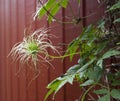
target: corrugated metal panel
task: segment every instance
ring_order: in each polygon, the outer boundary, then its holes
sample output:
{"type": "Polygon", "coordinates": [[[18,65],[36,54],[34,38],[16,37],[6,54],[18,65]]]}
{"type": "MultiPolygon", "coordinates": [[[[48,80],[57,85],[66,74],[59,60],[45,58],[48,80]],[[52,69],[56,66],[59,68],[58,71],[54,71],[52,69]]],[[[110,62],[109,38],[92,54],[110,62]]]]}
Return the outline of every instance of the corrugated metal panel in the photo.
{"type": "MultiPolygon", "coordinates": [[[[97,0],[82,0],[82,5],[79,6],[77,3],[77,1],[73,0],[71,0],[71,2],[74,14],[71,12],[71,8],[69,7],[65,12],[65,16],[71,16],[69,17],[73,16],[76,19],[78,19],[78,17],[82,20],[78,23],[74,25],[72,24],[66,25],[64,30],[65,30],[64,36],[65,38],[65,43],[67,43],[71,41],[71,40],[79,35],[83,24],[83,26],[85,26],[91,23],[93,23],[97,20],[100,19],[103,14],[103,11],[104,9],[99,8],[97,0]]],[[[79,99],[81,92],[79,89],[79,84],[75,83],[74,86],[68,85],[67,85],[65,90],[66,94],[65,92],[66,97],[65,101],[74,101],[79,100],[79,99]],[[74,91],[74,95],[73,93],[74,91]]],[[[77,62],[77,56],[75,57],[74,58],[72,63],[69,63],[69,59],[65,59],[65,66],[63,66],[67,69],[66,70],[71,66],[77,62]]]]}
{"type": "MultiPolygon", "coordinates": [[[[81,26],[82,22],[81,21],[77,24],[67,24],[69,25],[65,24],[64,27],[64,37],[63,35],[64,39],[64,42],[67,43],[68,43],[79,35],[79,33],[81,30],[81,26]]],[[[65,21],[69,21],[69,19],[73,19],[74,17],[74,20],[77,20],[79,16],[80,19],[83,15],[83,10],[85,10],[81,7],[83,6],[78,5],[77,1],[75,0],[71,0],[71,3],[72,5],[69,4],[67,9],[65,11],[65,16],[67,16],[69,17],[65,19],[65,21]],[[72,8],[72,12],[71,10],[72,8]]],[[[79,89],[79,85],[76,83],[74,83],[74,86],[68,85],[70,84],[66,85],[65,90],[65,101],[74,101],[78,100],[81,93],[81,91],[79,89]],[[74,95],[73,93],[74,91],[74,95]]],[[[74,64],[78,62],[77,61],[78,57],[76,56],[75,56],[72,63],[70,63],[70,59],[68,58],[66,58],[64,62],[64,66],[65,70],[66,70],[74,64]]],[[[82,4],[84,4],[84,0],[83,0],[82,4]]]]}
{"type": "Polygon", "coordinates": [[[6,75],[5,70],[5,65],[4,67],[5,60],[5,56],[4,52],[5,54],[4,49],[5,49],[4,45],[5,47],[4,42],[4,34],[2,33],[5,33],[4,26],[5,28],[5,24],[4,19],[5,21],[4,15],[5,17],[4,13],[5,7],[4,8],[5,1],[3,0],[1,2],[1,15],[2,13],[1,20],[1,24],[2,22],[1,26],[2,24],[1,29],[1,38],[0,36],[1,40],[1,55],[2,53],[1,58],[1,99],[2,101],[6,101],[6,81],[5,83],[6,78],[4,77],[6,77],[5,73],[6,75]]]}
{"type": "MultiPolygon", "coordinates": [[[[2,76],[0,72],[0,99],[2,97],[1,90],[2,90],[2,86],[1,85],[2,81],[1,76],[2,76]]],[[[2,52],[0,48],[0,58],[2,56],[1,52],[2,52]]],[[[2,22],[0,19],[0,27],[1,25],[2,27],[2,22]]],[[[2,6],[0,6],[0,13],[2,9],[2,6]]],[[[2,31],[1,26],[0,28],[0,33],[2,31]]],[[[2,3],[0,0],[0,5],[2,3]]],[[[1,37],[0,39],[0,44],[1,42],[1,37]]],[[[0,65],[2,63],[0,60],[0,65]]],[[[1,67],[0,70],[1,72],[1,67]]],[[[1,19],[1,15],[0,18],[1,19]]]]}
{"type": "MultiPolygon", "coordinates": [[[[0,0],[0,41],[1,45],[0,54],[1,59],[0,64],[0,101],[43,101],[45,94],[47,90],[46,87],[48,83],[58,76],[65,72],[69,67],[75,63],[76,63],[77,57],[73,58],[75,62],[71,63],[70,63],[68,57],[62,64],[61,60],[57,59],[53,62],[55,69],[51,68],[40,67],[40,74],[38,78],[31,83],[29,87],[28,88],[28,83],[29,83],[33,75],[31,72],[28,74],[29,71],[26,69],[24,74],[16,75],[20,67],[21,67],[19,63],[12,63],[12,62],[11,58],[7,58],[7,56],[12,46],[17,42],[21,41],[24,34],[24,29],[30,25],[32,22],[33,26],[33,28],[37,29],[41,27],[46,26],[50,27],[51,29],[50,33],[58,37],[56,38],[58,39],[54,39],[54,44],[57,45],[65,42],[66,43],[70,42],[73,38],[77,37],[78,34],[81,29],[81,27],[80,23],[83,23],[84,26],[96,20],[99,19],[103,12],[103,10],[99,9],[95,9],[97,8],[97,4],[96,0],[83,0],[81,7],[77,6],[76,7],[77,3],[75,0],[71,0],[72,6],[68,7],[66,10],[62,9],[57,16],[65,21],[66,21],[70,18],[74,16],[73,15],[71,11],[70,12],[71,7],[73,8],[75,19],[78,15],[80,17],[89,15],[93,12],[97,12],[95,11],[98,10],[101,12],[95,14],[95,15],[88,18],[83,19],[83,21],[78,24],[75,25],[69,24],[68,25],[55,23],[55,22],[49,25],[46,20],[46,18],[44,18],[40,21],[36,21],[34,24],[32,21],[32,16],[36,8],[36,1],[34,0],[0,0]],[[77,12],[78,9],[80,9],[80,12],[77,12]],[[64,17],[68,15],[68,19],[67,18],[64,17]],[[94,16],[94,20],[93,19],[94,16]]],[[[81,92],[80,91],[78,86],[72,86],[68,85],[62,89],[57,95],[55,98],[55,101],[74,101],[79,98],[81,92]]],[[[66,47],[61,46],[61,51],[65,49],[66,47]]],[[[49,98],[49,101],[51,101],[51,98],[49,98]]],[[[78,84],[73,84],[76,85],[78,84]]]]}
{"type": "MultiPolygon", "coordinates": [[[[52,34],[58,37],[53,39],[52,39],[53,41],[54,39],[53,44],[57,46],[61,43],[63,43],[63,28],[62,24],[54,22],[48,26],[51,28],[50,34],[52,34]]],[[[59,59],[55,59],[52,63],[54,67],[49,69],[49,74],[50,78],[49,76],[49,82],[53,80],[57,77],[63,73],[63,65],[61,60],[59,59]]],[[[55,100],[58,101],[64,101],[64,89],[61,89],[59,93],[56,95],[55,100]]],[[[64,18],[63,17],[62,9],[57,15],[56,17],[60,19],[64,18]]],[[[60,51],[62,51],[62,48],[64,47],[61,47],[60,51]]],[[[55,54],[51,52],[51,54],[55,55],[55,54]]]]}

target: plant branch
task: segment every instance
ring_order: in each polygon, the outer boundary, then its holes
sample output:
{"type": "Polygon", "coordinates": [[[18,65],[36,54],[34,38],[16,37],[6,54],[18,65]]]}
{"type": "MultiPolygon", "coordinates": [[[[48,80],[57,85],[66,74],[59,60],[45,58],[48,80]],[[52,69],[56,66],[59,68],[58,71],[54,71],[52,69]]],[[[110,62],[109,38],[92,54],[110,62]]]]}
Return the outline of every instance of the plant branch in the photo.
{"type": "Polygon", "coordinates": [[[79,52],[75,53],[73,53],[61,56],[55,56],[49,55],[50,58],[63,58],[68,57],[72,55],[77,55],[81,53],[79,52]]]}
{"type": "MultiPolygon", "coordinates": [[[[82,97],[81,101],[84,101],[85,97],[87,94],[95,85],[91,85],[85,92],[82,97]]],[[[92,98],[93,98],[93,97],[92,96],[92,98]]]]}
{"type": "Polygon", "coordinates": [[[48,15],[52,17],[55,21],[62,24],[63,23],[68,24],[73,23],[73,21],[69,22],[63,22],[62,20],[58,19],[54,16],[45,8],[43,2],[42,4],[41,0],[39,0],[39,2],[42,6],[45,11],[46,11],[48,15]]]}

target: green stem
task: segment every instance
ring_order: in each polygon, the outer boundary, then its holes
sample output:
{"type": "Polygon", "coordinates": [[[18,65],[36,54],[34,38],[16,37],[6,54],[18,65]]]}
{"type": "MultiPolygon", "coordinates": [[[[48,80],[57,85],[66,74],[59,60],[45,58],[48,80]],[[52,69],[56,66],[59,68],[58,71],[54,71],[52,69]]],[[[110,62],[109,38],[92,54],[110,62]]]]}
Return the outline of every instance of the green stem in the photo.
{"type": "Polygon", "coordinates": [[[81,101],[84,101],[86,94],[96,85],[91,85],[85,92],[82,97],[81,101]]]}
{"type": "Polygon", "coordinates": [[[109,88],[105,86],[100,83],[95,84],[98,85],[104,88],[108,89],[109,88]]]}
{"type": "Polygon", "coordinates": [[[56,56],[48,55],[48,57],[53,58],[63,58],[68,57],[72,55],[76,55],[81,53],[79,52],[75,53],[74,53],[61,56],[56,56]]]}

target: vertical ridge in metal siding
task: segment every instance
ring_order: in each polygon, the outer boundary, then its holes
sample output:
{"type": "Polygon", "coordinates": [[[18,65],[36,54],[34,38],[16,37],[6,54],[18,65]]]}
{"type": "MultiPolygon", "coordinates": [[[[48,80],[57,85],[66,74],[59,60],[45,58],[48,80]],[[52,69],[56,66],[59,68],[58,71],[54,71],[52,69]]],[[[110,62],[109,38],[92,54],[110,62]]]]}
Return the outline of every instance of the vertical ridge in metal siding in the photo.
{"type": "Polygon", "coordinates": [[[11,71],[9,59],[7,59],[7,56],[9,52],[10,42],[10,36],[11,32],[10,25],[11,27],[10,22],[10,16],[11,18],[10,13],[10,0],[5,0],[5,31],[6,29],[5,38],[5,45],[6,43],[5,47],[5,51],[6,49],[5,54],[5,56],[6,60],[5,58],[6,64],[6,82],[7,96],[6,94],[7,98],[7,101],[12,101],[11,90],[11,71]]]}
{"type": "MultiPolygon", "coordinates": [[[[65,38],[66,40],[65,33],[65,24],[63,22],[62,27],[62,43],[65,43],[65,38]]],[[[63,7],[62,12],[62,16],[63,20],[61,21],[65,22],[65,9],[63,7]]],[[[65,60],[63,60],[63,73],[65,73],[66,72],[65,67],[65,60]]],[[[66,101],[66,87],[62,88],[64,89],[64,101],[66,101]]],[[[64,46],[66,45],[61,46],[63,47],[63,51],[64,51],[66,47],[64,46]]],[[[62,54],[64,54],[63,52],[62,54]]]]}
{"type": "Polygon", "coordinates": [[[12,34],[11,36],[12,31],[11,28],[12,30],[11,22],[12,24],[11,19],[11,4],[12,0],[10,0],[9,5],[10,5],[9,14],[10,18],[8,19],[10,20],[9,25],[10,26],[9,29],[9,47],[7,57],[9,64],[8,62],[8,67],[10,70],[10,89],[11,97],[11,101],[13,101],[13,97],[12,94],[13,96],[12,87],[12,81],[13,83],[12,78],[12,67],[11,62],[9,57],[8,59],[8,54],[9,54],[11,47],[10,49],[12,42],[11,44],[12,34]]]}
{"type": "MultiPolygon", "coordinates": [[[[11,0],[11,44],[10,49],[11,49],[13,45],[17,42],[17,0],[11,0]]],[[[18,68],[17,63],[13,63],[12,59],[11,61],[12,63],[11,64],[11,68],[12,72],[11,70],[12,76],[12,88],[11,86],[12,90],[12,101],[19,101],[19,89],[18,82],[18,78],[16,74],[18,72],[18,68]]]]}
{"type": "MultiPolygon", "coordinates": [[[[1,85],[2,81],[1,75],[2,76],[0,72],[0,97],[1,99],[2,97],[2,93],[1,88],[2,90],[1,86],[2,87],[1,85]]],[[[2,30],[1,27],[0,27],[0,44],[1,42],[1,33],[2,35],[1,30],[2,30]]],[[[0,15],[1,13],[1,8],[2,10],[1,2],[2,4],[1,0],[0,1],[0,15]]],[[[0,18],[0,26],[1,26],[2,26],[1,15],[0,18]]],[[[1,64],[2,62],[0,60],[0,71],[3,70],[1,68],[1,64]]],[[[0,51],[0,58],[2,56],[1,52],[1,48],[0,51]]]]}
{"type": "Polygon", "coordinates": [[[1,8],[1,13],[0,11],[1,17],[1,24],[2,26],[0,26],[1,28],[0,39],[1,37],[1,65],[0,63],[1,71],[1,99],[0,100],[3,100],[4,99],[3,95],[4,97],[3,93],[4,89],[3,91],[4,84],[3,86],[3,65],[2,67],[3,63],[3,54],[2,56],[3,50],[3,35],[2,37],[3,33],[2,35],[3,32],[3,0],[1,0],[0,6],[1,8]]]}
{"type": "MultiPolygon", "coordinates": [[[[82,0],[81,2],[82,6],[81,4],[82,8],[81,6],[82,9],[81,16],[84,17],[86,16],[86,0],[82,0]]],[[[86,25],[86,18],[84,18],[81,23],[82,23],[83,27],[87,26],[86,25]]]]}
{"type": "MultiPolygon", "coordinates": [[[[57,38],[52,37],[50,38],[55,46],[57,46],[61,43],[63,43],[63,35],[62,37],[63,29],[62,24],[57,22],[52,22],[54,23],[49,24],[49,28],[51,28],[50,34],[51,34],[57,37],[57,38]]],[[[50,66],[50,73],[49,78],[50,76],[50,83],[52,81],[63,73],[63,67],[62,60],[60,59],[53,59],[55,60],[51,62],[54,67],[52,69],[52,66],[50,66]]],[[[63,88],[57,93],[59,94],[56,94],[55,100],[58,101],[63,101],[64,99],[64,89],[63,88]]],[[[61,9],[56,16],[58,19],[62,19],[62,14],[63,14],[61,9]]],[[[60,54],[53,53],[51,50],[50,53],[52,55],[58,55],[60,54]]],[[[62,49],[62,45],[60,50],[59,48],[59,51],[64,51],[62,49]]],[[[52,98],[49,100],[52,101],[52,98]]]]}
{"type": "MultiPolygon", "coordinates": [[[[18,34],[18,41],[22,41],[22,39],[24,34],[25,22],[25,2],[24,4],[25,0],[18,0],[17,3],[17,15],[18,13],[17,20],[18,34]]],[[[27,101],[26,84],[26,74],[23,75],[22,72],[19,77],[19,101],[27,101]]],[[[22,65],[18,64],[18,67],[21,68],[20,66],[22,65]]]]}
{"type": "MultiPolygon", "coordinates": [[[[65,24],[65,28],[64,26],[65,30],[64,32],[65,39],[65,43],[68,44],[70,42],[80,34],[81,28],[80,23],[76,24],[77,25],[73,24],[65,24]]],[[[74,83],[74,84],[73,86],[67,85],[65,87],[66,92],[65,90],[66,96],[65,94],[66,98],[65,101],[74,101],[78,99],[80,94],[81,94],[81,92],[79,88],[79,85],[78,85],[74,83]],[[73,93],[74,91],[74,95],[73,93]]],[[[77,11],[80,9],[77,1],[72,0],[70,1],[71,7],[68,6],[67,10],[66,8],[65,11],[65,16],[71,17],[68,19],[66,17],[65,21],[70,21],[69,19],[73,20],[72,19],[72,18],[77,19],[78,19],[78,16],[81,17],[81,14],[78,13],[81,13],[77,11]],[[72,14],[71,10],[72,8],[73,12],[72,14]]],[[[67,58],[65,59],[64,68],[65,66],[65,71],[73,65],[76,64],[78,57],[76,56],[75,55],[72,62],[71,63],[69,58],[67,58]]]]}
{"type": "Polygon", "coordinates": [[[1,85],[2,87],[1,86],[2,90],[1,88],[2,92],[2,101],[6,101],[6,75],[5,68],[6,68],[4,64],[5,64],[5,55],[4,50],[5,52],[5,48],[4,45],[5,47],[4,41],[5,37],[4,39],[5,35],[4,37],[5,33],[5,1],[3,0],[1,0],[2,4],[1,2],[2,10],[1,11],[1,15],[2,19],[1,17],[2,23],[1,30],[2,28],[1,33],[2,33],[1,36],[1,55],[2,53],[1,59],[2,57],[1,62],[1,78],[2,80],[1,85]]]}
{"type": "MultiPolygon", "coordinates": [[[[19,23],[19,12],[18,11],[19,5],[18,1],[19,2],[18,0],[16,2],[16,21],[17,33],[17,43],[19,40],[19,25],[18,27],[19,23]]],[[[20,101],[20,77],[18,73],[18,99],[20,101]]],[[[16,68],[17,72],[19,72],[19,62],[17,62],[17,70],[16,68]]]]}

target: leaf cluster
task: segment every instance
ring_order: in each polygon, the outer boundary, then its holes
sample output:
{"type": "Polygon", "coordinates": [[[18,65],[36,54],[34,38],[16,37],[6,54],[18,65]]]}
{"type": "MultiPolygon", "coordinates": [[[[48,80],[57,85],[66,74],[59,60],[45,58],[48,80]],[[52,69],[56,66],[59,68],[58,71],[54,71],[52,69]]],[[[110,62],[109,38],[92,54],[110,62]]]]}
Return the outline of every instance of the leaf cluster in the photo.
{"type": "MultiPolygon", "coordinates": [[[[76,64],[68,69],[66,73],[60,77],[57,78],[52,82],[48,85],[49,90],[50,89],[47,94],[46,99],[51,93],[56,92],[54,93],[55,95],[57,91],[67,83],[73,84],[73,82],[77,80],[79,83],[80,81],[80,87],[84,87],[86,86],[90,87],[88,90],[90,90],[94,87],[91,88],[92,85],[96,86],[99,85],[100,82],[100,85],[103,78],[103,77],[107,77],[109,80],[108,76],[111,74],[108,72],[107,73],[107,68],[105,68],[105,64],[104,61],[112,56],[115,56],[120,55],[120,51],[113,49],[115,48],[107,50],[109,49],[107,47],[109,43],[109,40],[105,40],[105,41],[99,43],[99,41],[101,37],[100,33],[101,34],[102,32],[98,29],[92,25],[87,26],[89,27],[83,29],[83,31],[80,35],[80,36],[75,39],[70,43],[66,52],[66,54],[71,54],[79,51],[80,55],[80,59],[78,60],[78,64],[76,64]]],[[[99,98],[98,101],[110,101],[110,95],[108,95],[108,93],[103,92],[106,94],[104,96],[99,98]],[[107,99],[109,100],[104,100],[107,99]]],[[[118,92],[120,91],[116,90],[117,89],[113,90],[115,89],[111,90],[111,95],[113,98],[120,99],[114,95],[116,91],[118,92]]],[[[102,86],[99,86],[105,88],[106,88],[107,92],[108,92],[110,93],[109,89],[106,84],[102,86]]],[[[84,94],[81,99],[83,99],[80,101],[84,101],[86,93],[86,92],[90,92],[88,91],[87,90],[84,94]]],[[[73,56],[72,54],[70,57],[70,60],[72,60],[73,56]]],[[[114,77],[111,81],[116,81],[114,77]]],[[[102,90],[101,88],[100,92],[102,90]]],[[[105,80],[104,83],[106,82],[105,80]]]]}
{"type": "MultiPolygon", "coordinates": [[[[81,89],[87,86],[88,89],[84,92],[81,98],[81,101],[84,101],[86,96],[90,94],[89,92],[93,91],[97,96],[98,97],[98,101],[109,101],[116,100],[114,99],[120,100],[120,90],[115,88],[120,85],[119,78],[120,80],[120,66],[118,61],[118,65],[113,63],[107,66],[105,62],[108,59],[112,57],[119,57],[120,55],[120,30],[118,26],[120,22],[120,0],[112,0],[114,1],[109,0],[105,0],[104,2],[107,6],[106,11],[105,18],[100,21],[97,25],[90,25],[82,29],[82,31],[79,36],[72,41],[67,48],[65,56],[68,56],[70,53],[70,61],[72,61],[75,54],[79,53],[80,58],[78,59],[78,63],[70,67],[66,72],[66,73],[52,81],[47,87],[49,90],[47,94],[46,93],[45,101],[53,92],[54,94],[53,98],[57,92],[67,83],[73,84],[76,80],[79,84],[81,89]],[[93,88],[99,85],[99,90],[93,88]],[[95,90],[90,90],[93,89],[95,90]]],[[[60,9],[61,7],[66,8],[69,2],[69,0],[49,0],[44,4],[41,5],[43,6],[37,10],[36,16],[38,16],[38,18],[42,18],[43,16],[47,15],[48,21],[50,22],[53,20],[57,20],[55,16],[60,9]]],[[[91,98],[92,101],[96,101],[92,96],[91,98]]],[[[102,3],[102,1],[98,0],[100,3],[102,3]]],[[[80,0],[78,0],[78,3],[80,3],[80,0]]]]}

